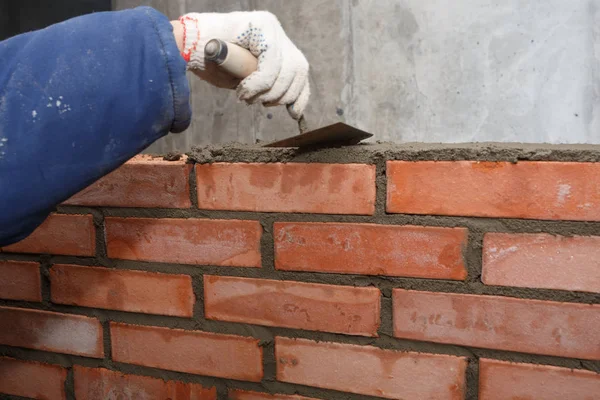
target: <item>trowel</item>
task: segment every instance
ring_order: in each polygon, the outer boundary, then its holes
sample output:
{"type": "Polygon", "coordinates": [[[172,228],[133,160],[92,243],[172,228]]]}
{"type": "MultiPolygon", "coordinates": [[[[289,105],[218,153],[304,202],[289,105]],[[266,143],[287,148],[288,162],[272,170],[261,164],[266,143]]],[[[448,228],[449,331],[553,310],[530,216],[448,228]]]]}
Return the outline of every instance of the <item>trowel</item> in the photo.
{"type": "MultiPolygon", "coordinates": [[[[336,147],[354,145],[365,139],[372,137],[374,135],[341,122],[309,131],[303,115],[298,121],[298,127],[300,134],[281,140],[266,144],[262,147],[296,147],[300,148],[315,147],[336,147]]],[[[204,48],[205,60],[216,64],[218,68],[239,79],[243,79],[258,69],[258,61],[248,50],[234,44],[218,39],[213,39],[208,41],[204,48]]]]}

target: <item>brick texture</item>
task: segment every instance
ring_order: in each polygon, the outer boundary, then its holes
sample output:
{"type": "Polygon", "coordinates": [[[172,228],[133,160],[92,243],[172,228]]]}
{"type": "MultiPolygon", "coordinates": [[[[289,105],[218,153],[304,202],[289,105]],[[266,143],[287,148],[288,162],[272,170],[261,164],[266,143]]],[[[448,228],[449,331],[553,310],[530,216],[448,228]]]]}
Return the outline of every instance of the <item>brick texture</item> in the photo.
{"type": "Polygon", "coordinates": [[[111,323],[112,356],[114,361],[182,372],[257,382],[261,380],[263,375],[262,364],[262,350],[257,339],[239,336],[145,326],[130,325],[119,323],[111,323]]]}
{"type": "Polygon", "coordinates": [[[418,400],[425,399],[443,399],[462,400],[464,396],[466,360],[461,357],[383,350],[375,347],[323,342],[277,337],[275,345],[277,368],[277,379],[281,381],[366,395],[377,396],[392,399],[418,400]]]}
{"type": "Polygon", "coordinates": [[[600,374],[589,371],[568,369],[553,366],[513,363],[487,359],[481,359],[479,371],[480,400],[532,399],[555,400],[592,400],[600,397],[600,374]]]}
{"type": "Polygon", "coordinates": [[[374,214],[375,205],[375,166],[360,164],[329,164],[275,163],[265,164],[229,163],[216,163],[210,164],[196,165],[198,199],[199,209],[272,212],[289,212],[343,214],[374,214]]]}
{"type": "Polygon", "coordinates": [[[192,317],[195,298],[192,287],[191,277],[186,275],[175,275],[137,271],[67,265],[54,265],[50,271],[51,293],[51,301],[55,303],[154,314],[188,317],[192,317]]]}
{"type": "Polygon", "coordinates": [[[42,300],[41,293],[41,287],[39,263],[33,262],[0,261],[0,298],[12,300],[37,301],[38,302],[42,300]]]}
{"type": "Polygon", "coordinates": [[[125,374],[100,368],[90,368],[74,366],[75,398],[79,400],[117,399],[164,400],[217,400],[216,387],[206,388],[198,384],[175,381],[165,381],[161,379],[125,374]]]}
{"type": "Polygon", "coordinates": [[[192,207],[189,195],[189,173],[191,168],[190,164],[186,165],[184,160],[173,162],[165,161],[159,158],[152,158],[148,156],[137,156],[110,174],[102,178],[65,202],[68,205],[130,207],[186,208],[192,207]]]}
{"type": "Polygon", "coordinates": [[[205,318],[226,321],[311,330],[367,336],[376,336],[380,320],[380,290],[373,287],[355,287],[257,279],[216,276],[204,276],[205,318]]]}
{"type": "Polygon", "coordinates": [[[103,357],[103,336],[101,324],[97,319],[88,317],[36,310],[6,307],[0,307],[0,320],[2,324],[0,331],[0,344],[54,352],[99,358],[103,357]]]}
{"type": "Polygon", "coordinates": [[[595,360],[600,358],[600,305],[579,304],[489,296],[411,291],[400,289],[393,289],[394,335],[399,338],[454,344],[485,348],[595,360]]]}
{"type": "Polygon", "coordinates": [[[194,219],[171,219],[125,218],[110,217],[106,219],[107,251],[109,257],[121,259],[207,265],[250,267],[260,267],[260,241],[262,230],[259,221],[194,219]]]}
{"type": "Polygon", "coordinates": [[[270,394],[258,392],[245,391],[241,390],[229,390],[228,399],[231,400],[317,400],[319,399],[305,397],[296,395],[270,394]]]}
{"type": "Polygon", "coordinates": [[[462,228],[449,228],[363,224],[319,223],[274,223],[276,269],[283,270],[381,275],[463,280],[467,274],[462,254],[467,238],[467,230],[462,228]]]}
{"type": "Polygon", "coordinates": [[[600,221],[600,163],[556,162],[489,162],[467,161],[424,161],[420,162],[388,161],[387,166],[388,182],[387,211],[393,213],[451,215],[487,217],[528,218],[535,219],[600,221]]]}
{"type": "Polygon", "coordinates": [[[45,364],[18,360],[6,357],[0,357],[0,393],[36,399],[53,400],[61,400],[66,399],[65,389],[64,385],[67,374],[66,369],[56,365],[45,364]]]}
{"type": "Polygon", "coordinates": [[[2,252],[31,253],[43,253],[61,255],[86,256],[93,256],[95,253],[95,230],[92,215],[70,215],[52,214],[29,236],[20,242],[2,248],[2,252]]]}
{"type": "Polygon", "coordinates": [[[487,233],[484,240],[482,281],[486,284],[493,285],[570,290],[600,293],[600,236],[587,237],[579,236],[571,237],[555,236],[547,234],[519,234],[487,233]]]}

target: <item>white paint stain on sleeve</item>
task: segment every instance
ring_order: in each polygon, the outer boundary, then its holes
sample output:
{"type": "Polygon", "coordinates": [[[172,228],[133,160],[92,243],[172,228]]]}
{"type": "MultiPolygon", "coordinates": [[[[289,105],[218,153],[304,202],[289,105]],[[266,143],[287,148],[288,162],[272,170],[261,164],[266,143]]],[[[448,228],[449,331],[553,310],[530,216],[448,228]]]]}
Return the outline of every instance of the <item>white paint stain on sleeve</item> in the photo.
{"type": "Polygon", "coordinates": [[[37,114],[37,111],[36,110],[32,110],[32,117],[35,118],[36,118],[37,114]]]}

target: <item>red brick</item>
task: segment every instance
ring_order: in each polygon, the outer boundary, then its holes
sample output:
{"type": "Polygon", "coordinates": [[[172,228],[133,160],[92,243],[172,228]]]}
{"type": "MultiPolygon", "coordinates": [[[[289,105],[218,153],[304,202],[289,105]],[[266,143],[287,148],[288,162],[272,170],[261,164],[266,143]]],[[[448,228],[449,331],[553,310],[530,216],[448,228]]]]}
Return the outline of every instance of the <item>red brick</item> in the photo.
{"type": "Polygon", "coordinates": [[[553,366],[513,363],[481,358],[479,381],[480,388],[479,399],[483,400],[530,399],[559,400],[588,400],[597,399],[600,394],[600,374],[589,371],[568,369],[553,366]]]}
{"type": "Polygon", "coordinates": [[[2,329],[0,329],[0,344],[54,352],[100,358],[104,356],[103,345],[103,336],[101,324],[97,319],[83,316],[28,309],[5,307],[0,307],[0,321],[2,321],[2,329]]]}
{"type": "Polygon", "coordinates": [[[109,257],[120,259],[208,265],[250,267],[261,267],[260,244],[262,229],[259,221],[192,219],[161,219],[108,217],[106,221],[107,249],[109,257]]]}
{"type": "Polygon", "coordinates": [[[80,256],[93,256],[95,253],[95,230],[92,215],[71,215],[51,214],[30,236],[19,242],[1,249],[5,252],[28,253],[37,253],[80,256]]]}
{"type": "Polygon", "coordinates": [[[222,334],[147,326],[130,325],[119,323],[111,323],[112,353],[114,361],[188,373],[259,382],[263,377],[262,361],[262,349],[259,345],[259,340],[254,338],[222,334]]]}
{"type": "Polygon", "coordinates": [[[65,389],[64,385],[67,374],[66,369],[56,365],[25,361],[4,357],[0,357],[0,393],[25,397],[36,399],[53,400],[61,400],[66,399],[65,389]]]}
{"type": "Polygon", "coordinates": [[[206,388],[198,384],[188,383],[177,381],[165,381],[161,379],[126,374],[101,368],[88,368],[74,365],[75,398],[79,400],[113,399],[174,400],[217,400],[216,387],[206,388]]]}
{"type": "Polygon", "coordinates": [[[402,161],[388,161],[387,166],[388,182],[387,211],[393,213],[451,215],[487,217],[528,218],[532,219],[600,221],[600,163],[552,162],[518,162],[439,161],[408,162],[402,161]]]}
{"type": "Polygon", "coordinates": [[[579,236],[571,237],[555,236],[547,234],[514,234],[492,233],[485,235],[484,242],[482,279],[485,284],[507,286],[556,289],[593,292],[600,293],[600,236],[587,237],[579,236]]]}
{"type": "Polygon", "coordinates": [[[462,357],[384,350],[370,346],[365,346],[276,337],[275,352],[277,367],[277,380],[285,382],[394,399],[416,400],[436,398],[443,399],[462,400],[464,396],[466,360],[462,357]]]}
{"type": "Polygon", "coordinates": [[[126,270],[120,270],[96,267],[88,267],[69,265],[55,265],[50,269],[51,293],[51,301],[55,303],[144,313],[188,317],[192,317],[195,298],[192,287],[191,277],[186,275],[177,275],[126,270]]]}
{"type": "Polygon", "coordinates": [[[196,165],[197,188],[199,208],[207,209],[243,211],[321,213],[334,214],[363,214],[370,215],[374,214],[375,196],[375,166],[362,164],[335,164],[271,163],[267,164],[229,163],[216,163],[210,164],[196,165]]]}
{"type": "Polygon", "coordinates": [[[380,290],[373,287],[356,287],[294,282],[204,275],[204,293],[205,315],[207,319],[310,330],[366,336],[377,336],[377,331],[380,321],[380,290]]]}
{"type": "Polygon", "coordinates": [[[231,390],[230,388],[228,395],[228,400],[317,400],[319,399],[305,397],[296,395],[270,394],[258,392],[245,391],[241,390],[231,390]]]}
{"type": "Polygon", "coordinates": [[[41,287],[39,263],[34,262],[0,261],[0,298],[13,300],[36,301],[38,302],[42,300],[41,293],[41,287]]]}
{"type": "Polygon", "coordinates": [[[541,354],[594,360],[600,358],[600,305],[565,303],[504,297],[410,291],[395,288],[393,294],[394,316],[394,336],[401,338],[537,354],[541,354]]]}
{"type": "Polygon", "coordinates": [[[464,280],[467,274],[462,254],[467,238],[467,230],[462,228],[449,228],[363,224],[321,223],[274,223],[275,261],[276,269],[282,270],[400,276],[443,279],[464,280]]]}
{"type": "Polygon", "coordinates": [[[132,207],[191,208],[191,202],[189,196],[189,173],[191,168],[190,164],[185,165],[185,160],[173,162],[165,161],[160,158],[152,158],[148,156],[137,156],[113,172],[97,181],[68,200],[63,204],[72,205],[95,206],[132,207]]]}

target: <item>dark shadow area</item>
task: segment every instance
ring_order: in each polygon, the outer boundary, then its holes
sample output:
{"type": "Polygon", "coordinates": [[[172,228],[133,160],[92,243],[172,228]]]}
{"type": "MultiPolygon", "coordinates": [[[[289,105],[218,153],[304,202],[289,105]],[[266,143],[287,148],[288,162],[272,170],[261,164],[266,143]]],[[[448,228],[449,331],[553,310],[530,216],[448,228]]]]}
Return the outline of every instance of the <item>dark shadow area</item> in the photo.
{"type": "Polygon", "coordinates": [[[45,0],[0,0],[0,41],[15,35],[44,28],[48,26],[77,16],[102,11],[107,11],[111,10],[111,0],[55,0],[51,1],[45,0]]]}

